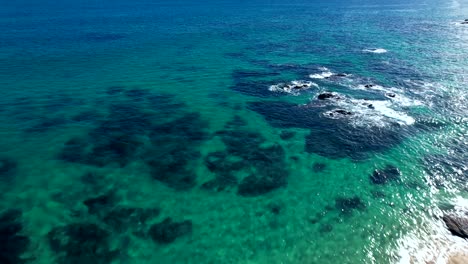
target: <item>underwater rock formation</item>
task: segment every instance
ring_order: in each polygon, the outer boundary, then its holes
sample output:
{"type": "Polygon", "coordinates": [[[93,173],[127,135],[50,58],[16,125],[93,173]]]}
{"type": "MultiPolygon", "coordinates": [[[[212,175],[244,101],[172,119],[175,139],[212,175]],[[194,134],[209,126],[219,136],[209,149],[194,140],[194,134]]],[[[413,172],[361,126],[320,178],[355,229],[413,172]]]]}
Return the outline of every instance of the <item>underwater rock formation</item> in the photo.
{"type": "Polygon", "coordinates": [[[174,242],[177,238],[188,235],[192,232],[192,221],[186,220],[179,222],[173,221],[173,218],[165,218],[162,222],[152,225],[149,231],[150,237],[156,242],[162,244],[168,244],[174,242]]]}
{"type": "Polygon", "coordinates": [[[353,197],[340,197],[335,199],[335,208],[343,214],[346,215],[351,215],[355,209],[361,211],[365,210],[367,206],[366,205],[359,197],[355,196],[353,197]]]}
{"type": "Polygon", "coordinates": [[[21,211],[14,209],[10,209],[0,214],[0,263],[5,264],[20,264],[26,262],[21,256],[27,249],[30,243],[29,238],[21,234],[23,227],[20,220],[22,213],[21,211]]]}
{"type": "Polygon", "coordinates": [[[9,181],[12,176],[13,176],[17,168],[17,162],[11,158],[7,157],[0,157],[0,182],[5,181],[9,181]]]}
{"type": "Polygon", "coordinates": [[[117,251],[110,248],[109,239],[110,233],[93,223],[73,223],[68,225],[54,228],[47,235],[51,249],[55,252],[59,254],[59,259],[60,263],[75,264],[89,263],[102,264],[111,263],[117,254],[117,251]]]}
{"type": "Polygon", "coordinates": [[[378,185],[382,185],[387,183],[391,181],[395,181],[398,180],[401,174],[400,170],[396,167],[392,165],[388,165],[382,170],[380,170],[376,169],[370,177],[371,182],[374,184],[378,185]]]}

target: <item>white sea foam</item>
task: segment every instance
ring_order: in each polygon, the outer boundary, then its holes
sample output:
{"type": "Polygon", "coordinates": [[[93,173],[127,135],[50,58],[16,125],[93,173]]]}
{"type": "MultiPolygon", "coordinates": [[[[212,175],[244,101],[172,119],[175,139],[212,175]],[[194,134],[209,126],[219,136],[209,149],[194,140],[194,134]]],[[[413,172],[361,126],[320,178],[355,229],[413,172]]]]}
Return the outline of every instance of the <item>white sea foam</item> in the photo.
{"type": "Polygon", "coordinates": [[[312,87],[316,87],[316,88],[320,87],[315,83],[310,81],[297,80],[295,80],[288,83],[279,83],[281,84],[271,85],[268,90],[275,92],[281,92],[288,93],[296,95],[300,93],[301,91],[309,89],[312,87]]]}
{"type": "Polygon", "coordinates": [[[392,102],[388,101],[378,100],[347,99],[348,100],[342,100],[336,101],[336,105],[340,108],[351,112],[353,114],[349,116],[350,123],[354,126],[359,127],[384,127],[389,125],[392,123],[396,123],[402,125],[412,125],[416,122],[414,118],[401,111],[396,110],[392,108],[392,102]]]}
{"type": "Polygon", "coordinates": [[[362,51],[368,53],[372,53],[379,54],[385,53],[389,52],[385,49],[381,48],[377,48],[373,49],[365,49],[362,51]]]}
{"type": "Polygon", "coordinates": [[[323,71],[322,73],[314,74],[309,75],[310,78],[315,79],[321,79],[328,78],[334,75],[333,74],[331,71],[323,71]]]}
{"type": "Polygon", "coordinates": [[[402,94],[400,90],[396,88],[392,87],[384,87],[380,85],[374,85],[376,84],[368,85],[364,85],[360,84],[360,85],[350,88],[355,88],[361,90],[371,90],[380,91],[384,93],[384,95],[394,103],[402,107],[419,106],[423,105],[422,101],[411,99],[402,94]]]}
{"type": "MultiPolygon", "coordinates": [[[[442,212],[437,208],[433,211],[433,215],[439,215],[438,219],[430,217],[424,220],[420,225],[424,225],[424,228],[414,229],[408,234],[404,236],[397,241],[398,247],[396,254],[399,258],[398,264],[424,263],[447,264],[449,258],[458,255],[467,255],[468,247],[464,239],[451,235],[444,224],[440,219],[442,212]]],[[[451,203],[457,205],[454,211],[466,211],[468,208],[468,200],[459,197],[451,203]]]]}

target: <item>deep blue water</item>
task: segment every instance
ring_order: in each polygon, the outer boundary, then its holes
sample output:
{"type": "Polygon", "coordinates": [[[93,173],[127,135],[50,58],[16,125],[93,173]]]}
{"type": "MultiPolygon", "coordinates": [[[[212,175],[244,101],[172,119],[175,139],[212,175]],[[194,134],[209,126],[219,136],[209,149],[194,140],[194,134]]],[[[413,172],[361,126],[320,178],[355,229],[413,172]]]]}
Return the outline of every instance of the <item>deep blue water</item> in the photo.
{"type": "Polygon", "coordinates": [[[450,235],[440,218],[444,213],[459,213],[468,207],[467,167],[468,61],[468,25],[462,24],[468,13],[467,1],[216,1],[67,1],[2,1],[0,13],[0,263],[426,263],[432,261],[443,263],[453,254],[466,251],[466,242],[450,235]]]}

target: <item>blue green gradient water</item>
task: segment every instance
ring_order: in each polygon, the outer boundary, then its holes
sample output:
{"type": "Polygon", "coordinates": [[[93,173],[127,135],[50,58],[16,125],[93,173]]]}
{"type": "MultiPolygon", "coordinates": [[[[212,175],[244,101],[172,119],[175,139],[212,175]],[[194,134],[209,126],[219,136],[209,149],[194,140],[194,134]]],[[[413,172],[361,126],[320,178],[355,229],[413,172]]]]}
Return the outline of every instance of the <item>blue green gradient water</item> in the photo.
{"type": "Polygon", "coordinates": [[[468,14],[468,3],[461,1],[304,1],[194,2],[122,1],[66,1],[59,3],[24,1],[3,3],[0,12],[0,106],[0,149],[3,165],[0,184],[0,210],[17,209],[23,213],[16,221],[23,226],[17,234],[27,236],[29,243],[17,255],[31,263],[90,263],[85,254],[97,255],[95,263],[408,263],[442,260],[453,250],[462,250],[464,242],[450,237],[440,220],[441,211],[449,207],[467,205],[467,145],[468,25],[457,24],[468,14]],[[76,250],[52,247],[50,231],[74,223],[93,223],[107,236],[74,237],[76,250]],[[176,221],[191,220],[193,229],[169,243],[159,243],[151,237],[150,227],[168,217],[176,221]],[[101,215],[120,207],[160,210],[144,220],[136,220],[126,213],[116,219],[119,229],[112,225],[101,215]],[[306,79],[317,84],[306,91],[292,94],[269,91],[270,84],[306,79]],[[398,179],[380,185],[372,182],[372,171],[394,165],[402,172],[398,179]],[[345,101],[323,106],[315,97],[323,91],[335,91],[346,97],[345,101]],[[251,175],[273,179],[273,188],[264,183],[241,192],[242,181],[251,175]],[[114,197],[111,202],[100,204],[95,214],[85,205],[84,200],[110,193],[114,197]],[[328,119],[323,114],[331,107],[354,111],[350,119],[328,119]],[[310,77],[327,72],[351,74],[345,78],[315,79],[310,77]],[[365,99],[376,101],[376,110],[359,106],[365,99]],[[386,49],[386,53],[365,52],[374,48],[386,49]],[[396,99],[385,97],[390,91],[398,94],[396,99]],[[210,163],[209,157],[228,156],[210,163]],[[366,84],[380,85],[372,89],[362,88],[366,84]],[[16,165],[6,170],[7,160],[16,165]],[[222,183],[212,182],[218,176],[222,183]]]}

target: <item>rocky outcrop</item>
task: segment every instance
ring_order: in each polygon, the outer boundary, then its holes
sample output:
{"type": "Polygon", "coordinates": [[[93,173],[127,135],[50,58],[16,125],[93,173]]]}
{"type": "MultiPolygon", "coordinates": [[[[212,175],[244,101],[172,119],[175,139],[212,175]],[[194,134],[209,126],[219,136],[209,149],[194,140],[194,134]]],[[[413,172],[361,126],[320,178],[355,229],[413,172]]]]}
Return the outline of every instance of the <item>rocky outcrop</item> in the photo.
{"type": "Polygon", "coordinates": [[[445,223],[448,229],[453,235],[468,239],[468,217],[461,217],[447,214],[443,216],[443,220],[445,223]]]}
{"type": "Polygon", "coordinates": [[[320,94],[316,97],[320,100],[333,99],[338,99],[340,98],[337,94],[329,92],[325,92],[320,94]]]}

